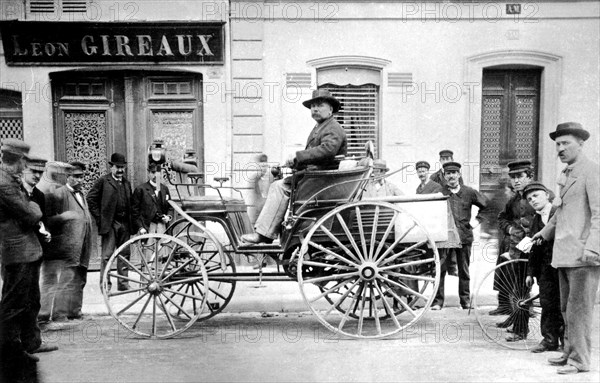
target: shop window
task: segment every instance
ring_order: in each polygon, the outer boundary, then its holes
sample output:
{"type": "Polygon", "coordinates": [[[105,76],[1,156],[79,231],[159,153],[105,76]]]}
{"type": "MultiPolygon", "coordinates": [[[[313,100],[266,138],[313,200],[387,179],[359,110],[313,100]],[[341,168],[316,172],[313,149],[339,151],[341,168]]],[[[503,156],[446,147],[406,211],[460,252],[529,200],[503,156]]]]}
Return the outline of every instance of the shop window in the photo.
{"type": "Polygon", "coordinates": [[[21,93],[16,91],[0,89],[0,142],[7,138],[23,139],[23,127],[22,108],[21,93]]]}

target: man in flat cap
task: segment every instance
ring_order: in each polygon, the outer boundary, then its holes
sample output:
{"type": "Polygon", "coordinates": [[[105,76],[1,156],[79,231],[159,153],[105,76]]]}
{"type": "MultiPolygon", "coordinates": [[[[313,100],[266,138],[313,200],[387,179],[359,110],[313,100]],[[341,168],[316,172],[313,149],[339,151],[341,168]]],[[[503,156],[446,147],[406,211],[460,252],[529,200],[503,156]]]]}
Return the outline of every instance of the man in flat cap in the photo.
{"type": "MultiPolygon", "coordinates": [[[[539,298],[542,311],[540,321],[540,331],[543,338],[539,344],[531,348],[531,352],[536,353],[558,350],[560,341],[564,342],[564,322],[560,308],[560,298],[558,270],[551,266],[553,241],[539,241],[540,243],[532,246],[528,259],[526,286],[531,287],[535,278],[539,287],[539,298]]],[[[551,204],[549,191],[541,182],[531,181],[523,190],[524,197],[536,212],[532,218],[530,228],[532,233],[536,233],[544,227],[557,210],[557,206],[551,204]]],[[[523,320],[528,320],[529,310],[521,310],[528,316],[523,320]]]]}
{"type": "Polygon", "coordinates": [[[43,247],[51,241],[51,235],[46,227],[47,223],[46,200],[46,196],[37,186],[42,178],[47,161],[41,157],[29,156],[27,160],[27,165],[22,175],[22,185],[29,199],[38,204],[42,213],[42,218],[39,223],[38,236],[43,247]]]}
{"type": "Polygon", "coordinates": [[[386,179],[385,175],[389,170],[385,160],[381,159],[377,159],[373,161],[373,169],[372,178],[367,185],[363,193],[363,197],[373,197],[396,196],[403,195],[402,191],[394,184],[386,179]]]}
{"type": "Polygon", "coordinates": [[[42,213],[39,205],[28,198],[22,186],[21,176],[27,165],[27,157],[30,147],[24,141],[13,139],[6,139],[1,142],[2,162],[0,166],[0,250],[2,254],[3,284],[0,306],[0,380],[5,381],[17,380],[30,364],[38,360],[37,356],[29,354],[42,345],[40,330],[37,324],[40,297],[39,284],[39,269],[42,250],[37,234],[42,213]]]}
{"type": "MultiPolygon", "coordinates": [[[[338,169],[338,162],[334,159],[338,155],[347,155],[347,140],[345,131],[334,118],[334,114],[340,109],[341,103],[325,89],[314,90],[311,98],[302,104],[311,111],[311,116],[317,123],[309,135],[305,149],[297,152],[287,160],[288,164],[297,169],[319,170],[338,169]]],[[[248,243],[269,243],[278,237],[283,219],[288,206],[289,197],[291,192],[291,176],[273,183],[269,189],[268,195],[264,206],[255,223],[255,233],[242,235],[242,240],[248,243]]]]}
{"type": "Polygon", "coordinates": [[[163,183],[157,182],[157,178],[160,181],[161,174],[160,165],[154,163],[150,163],[147,168],[148,174],[148,181],[137,186],[133,193],[132,200],[132,218],[134,229],[138,234],[155,233],[164,233],[166,229],[166,225],[172,220],[172,209],[168,202],[171,198],[168,188],[163,183]]]}
{"type": "MultiPolygon", "coordinates": [[[[446,180],[446,186],[443,187],[442,193],[448,196],[448,202],[450,206],[459,235],[461,247],[454,249],[457,257],[459,285],[459,296],[460,304],[463,309],[470,309],[470,280],[469,267],[473,235],[472,228],[470,224],[472,206],[478,206],[480,214],[487,207],[487,200],[484,196],[474,189],[459,183],[461,164],[452,161],[444,163],[444,176],[446,180]]],[[[440,284],[435,298],[433,303],[432,310],[440,310],[443,306],[445,297],[444,292],[445,277],[447,270],[448,257],[447,256],[449,252],[440,252],[441,273],[440,274],[440,284]]],[[[479,220],[481,214],[476,215],[479,220]]]]}
{"type": "Polygon", "coordinates": [[[420,180],[421,181],[416,190],[416,194],[430,194],[437,193],[442,191],[442,186],[438,183],[428,178],[428,173],[430,168],[430,164],[426,161],[422,160],[423,161],[419,161],[414,165],[417,171],[417,175],[420,180]]]}
{"type": "MultiPolygon", "coordinates": [[[[130,182],[124,176],[126,161],[125,156],[119,153],[113,153],[109,162],[110,166],[110,173],[98,179],[89,192],[87,198],[88,207],[97,224],[98,232],[102,239],[101,248],[101,275],[103,275],[107,263],[114,250],[127,241],[134,232],[131,220],[131,198],[132,194],[130,182]]],[[[117,274],[127,277],[127,264],[119,259],[117,263],[117,274]]],[[[119,278],[117,287],[119,291],[125,291],[130,289],[127,279],[119,278]]],[[[109,277],[106,287],[111,288],[112,284],[109,277]]],[[[126,249],[123,255],[128,259],[129,255],[126,249]]]]}
{"type": "Polygon", "coordinates": [[[52,285],[46,298],[46,315],[55,322],[82,318],[82,310],[83,289],[87,280],[87,270],[93,248],[92,229],[92,220],[82,189],[86,166],[78,161],[69,163],[70,167],[67,172],[66,184],[55,189],[48,197],[48,221],[55,238],[47,251],[49,260],[45,264],[44,283],[52,285]]]}
{"type": "MultiPolygon", "coordinates": [[[[431,180],[439,184],[443,187],[445,186],[447,182],[444,176],[444,168],[443,166],[445,163],[454,161],[453,156],[453,151],[446,149],[439,151],[439,161],[442,166],[439,170],[434,173],[430,175],[430,180],[431,180]]],[[[460,186],[464,184],[462,176],[459,179],[460,186]]]]}
{"type": "Polygon", "coordinates": [[[589,371],[591,364],[592,340],[594,317],[594,304],[600,278],[600,238],[600,170],[598,164],[588,159],[583,153],[583,145],[590,135],[578,122],[560,123],[554,132],[550,133],[550,138],[554,140],[559,159],[567,165],[562,172],[558,181],[561,201],[556,212],[543,229],[534,235],[533,239],[554,240],[552,266],[558,269],[560,290],[561,310],[566,324],[564,352],[560,357],[547,359],[551,364],[560,366],[557,372],[561,374],[573,374],[579,372],[589,371]]]}

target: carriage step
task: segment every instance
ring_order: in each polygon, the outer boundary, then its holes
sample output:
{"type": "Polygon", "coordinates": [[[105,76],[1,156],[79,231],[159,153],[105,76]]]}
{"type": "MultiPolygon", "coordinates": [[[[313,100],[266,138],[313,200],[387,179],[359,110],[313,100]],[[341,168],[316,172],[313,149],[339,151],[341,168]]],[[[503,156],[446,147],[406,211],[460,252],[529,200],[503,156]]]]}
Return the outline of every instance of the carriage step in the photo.
{"type": "Polygon", "coordinates": [[[281,247],[279,243],[266,244],[264,243],[254,244],[250,244],[241,242],[238,248],[239,251],[243,251],[258,252],[256,251],[265,252],[280,252],[282,251],[281,247]]]}
{"type": "Polygon", "coordinates": [[[218,310],[220,307],[220,303],[216,302],[210,302],[209,301],[208,306],[212,312],[213,311],[218,310]]]}

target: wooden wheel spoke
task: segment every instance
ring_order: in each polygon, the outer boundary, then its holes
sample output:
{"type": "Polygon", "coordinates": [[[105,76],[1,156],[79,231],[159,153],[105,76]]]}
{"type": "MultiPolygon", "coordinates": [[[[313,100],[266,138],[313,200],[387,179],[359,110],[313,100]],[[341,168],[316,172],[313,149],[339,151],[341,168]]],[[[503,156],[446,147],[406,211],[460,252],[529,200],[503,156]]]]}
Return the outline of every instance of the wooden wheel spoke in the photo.
{"type": "Polygon", "coordinates": [[[339,213],[335,215],[344,231],[346,236],[351,244],[355,252],[359,259],[359,263],[365,262],[365,260],[352,235],[346,223],[343,219],[339,213]]]}
{"type": "Polygon", "coordinates": [[[173,246],[166,261],[164,262],[164,266],[160,273],[160,274],[158,277],[158,279],[162,279],[164,276],[165,271],[166,271],[168,266],[171,262],[174,254],[175,254],[176,246],[173,246]]]}
{"type": "MultiPolygon", "coordinates": [[[[385,298],[385,296],[381,288],[376,280],[373,282],[376,289],[382,298],[382,302],[385,308],[385,310],[392,319],[397,328],[401,328],[401,326],[397,319],[393,309],[389,304],[385,298]]],[[[393,296],[392,299],[396,299],[393,296]]]]}
{"type": "Polygon", "coordinates": [[[178,312],[184,315],[190,320],[193,318],[188,314],[184,308],[183,308],[170,297],[165,294],[164,293],[165,298],[178,309],[178,312]]]}
{"type": "Polygon", "coordinates": [[[331,268],[341,270],[355,270],[355,267],[344,266],[335,264],[324,263],[320,262],[312,261],[303,261],[303,265],[315,266],[320,267],[327,268],[331,268]]]}
{"type": "MultiPolygon", "coordinates": [[[[414,244],[398,253],[393,254],[392,256],[386,259],[380,259],[380,262],[381,261],[379,265],[383,267],[384,265],[394,261],[395,260],[400,257],[411,251],[420,247],[424,244],[427,243],[427,240],[424,240],[414,244]]],[[[389,247],[391,248],[386,251],[386,255],[387,254],[392,251],[393,247],[389,247]]],[[[411,262],[408,262],[404,264],[407,264],[411,262]]]]}
{"type": "Polygon", "coordinates": [[[332,241],[350,257],[353,261],[357,263],[361,263],[362,262],[358,259],[356,257],[346,246],[341,243],[341,241],[326,228],[324,226],[320,226],[319,229],[320,230],[326,234],[332,241]]]}
{"type": "MultiPolygon", "coordinates": [[[[351,310],[357,300],[359,294],[355,294],[353,297],[351,302],[349,306],[345,311],[343,316],[338,326],[338,331],[342,332],[343,327],[349,316],[351,310]]],[[[358,279],[357,282],[358,284],[358,279]]]]}
{"type": "Polygon", "coordinates": [[[152,296],[153,300],[152,317],[152,329],[151,327],[152,335],[156,337],[156,296],[152,296]]]}
{"type": "Polygon", "coordinates": [[[171,271],[169,274],[163,277],[162,277],[161,281],[167,280],[179,271],[185,267],[195,259],[191,258],[187,260],[179,266],[171,271]]]}
{"type": "Polygon", "coordinates": [[[182,293],[182,292],[169,289],[166,289],[165,287],[164,291],[167,291],[173,294],[180,295],[191,299],[198,300],[202,300],[202,298],[199,298],[196,296],[185,293],[182,293]]]}
{"type": "MultiPolygon", "coordinates": [[[[366,298],[367,288],[364,287],[364,283],[360,286],[362,287],[361,291],[359,295],[360,305],[359,314],[359,318],[357,326],[357,332],[359,335],[362,334],[364,321],[365,304],[366,298]]],[[[358,300],[357,303],[359,303],[358,300]]]]}
{"type": "MultiPolygon", "coordinates": [[[[413,224],[403,235],[398,237],[383,254],[374,261],[378,263],[382,260],[391,252],[392,252],[395,247],[417,226],[413,221],[413,224]]],[[[381,263],[383,264],[387,263],[386,261],[385,263],[381,263]]]]}
{"type": "Polygon", "coordinates": [[[132,301],[119,311],[117,312],[117,316],[119,316],[121,315],[138,302],[149,293],[147,291],[140,295],[132,301]]]}
{"type": "Polygon", "coordinates": [[[319,244],[312,241],[309,241],[309,245],[331,256],[336,259],[350,265],[358,269],[359,265],[341,256],[330,250],[319,244]]]}
{"type": "Polygon", "coordinates": [[[199,277],[192,277],[179,280],[175,280],[170,282],[164,283],[162,285],[163,287],[175,285],[179,284],[183,284],[200,281],[200,280],[204,280],[202,276],[197,276],[199,277]]]}
{"type": "Polygon", "coordinates": [[[165,314],[170,325],[172,330],[175,331],[177,330],[176,326],[170,313],[165,304],[159,294],[158,299],[160,304],[162,308],[162,310],[165,314]]]}
{"type": "MultiPolygon", "coordinates": [[[[353,283],[351,287],[339,298],[337,302],[336,302],[329,308],[325,314],[325,317],[329,315],[333,309],[335,309],[340,306],[352,291],[356,286],[359,282],[359,280],[358,279],[353,282],[353,283]]],[[[318,299],[315,299],[310,302],[313,302],[317,300],[318,299]]],[[[347,281],[342,282],[347,284],[347,281]]]]}
{"type": "Polygon", "coordinates": [[[391,220],[386,229],[385,233],[384,233],[374,254],[372,259],[373,261],[377,261],[379,259],[379,255],[389,236],[395,226],[395,222],[397,218],[399,212],[395,211],[394,210],[394,215],[391,220]]]}
{"type": "Polygon", "coordinates": [[[306,283],[314,283],[323,282],[342,279],[355,276],[358,276],[359,272],[352,272],[350,273],[336,274],[328,276],[311,278],[304,281],[306,283]]]}
{"type": "Polygon", "coordinates": [[[141,245],[139,244],[133,243],[132,246],[136,251],[139,255],[145,269],[147,269],[149,274],[150,274],[151,269],[147,262],[145,257],[141,248],[141,245]]]}
{"type": "Polygon", "coordinates": [[[384,271],[393,270],[393,269],[409,267],[413,266],[417,266],[423,264],[435,262],[435,258],[430,258],[426,259],[423,259],[397,264],[392,265],[388,266],[380,267],[379,270],[384,271]]]}
{"type": "Polygon", "coordinates": [[[418,297],[427,301],[427,297],[426,297],[420,293],[415,291],[404,284],[400,283],[397,282],[381,276],[378,276],[379,279],[383,280],[389,284],[400,288],[413,295],[418,296],[418,297]]]}
{"type": "Polygon", "coordinates": [[[134,323],[133,322],[132,328],[134,328],[135,329],[147,307],[149,303],[152,298],[152,295],[149,294],[148,298],[139,313],[134,323]]]}
{"type": "Polygon", "coordinates": [[[323,289],[322,293],[317,296],[310,299],[311,300],[308,301],[313,302],[326,296],[326,295],[338,290],[343,286],[350,282],[347,281],[342,281],[332,286],[334,287],[328,288],[327,289],[323,286],[319,286],[323,289]]]}
{"type": "MultiPolygon", "coordinates": [[[[381,325],[378,313],[377,304],[374,294],[373,284],[371,283],[370,282],[369,287],[371,299],[371,304],[374,309],[372,316],[374,317],[377,333],[379,335],[381,335],[381,325]]],[[[380,294],[381,300],[385,302],[385,298],[382,294],[381,296],[380,294]]]]}
{"type": "Polygon", "coordinates": [[[373,223],[369,248],[368,260],[372,262],[373,258],[376,242],[377,244],[376,238],[378,225],[380,208],[378,204],[375,208],[375,214],[373,219],[373,223]]]}
{"type": "Polygon", "coordinates": [[[125,280],[135,283],[140,284],[144,283],[143,281],[137,280],[124,275],[117,274],[110,272],[107,275],[110,277],[115,277],[113,278],[125,280]]]}
{"type": "Polygon", "coordinates": [[[400,305],[414,317],[416,318],[417,317],[417,313],[407,304],[395,293],[391,287],[388,287],[388,290],[384,293],[389,293],[400,305]]]}
{"type": "Polygon", "coordinates": [[[132,289],[124,291],[119,291],[112,293],[112,292],[107,295],[110,297],[114,297],[123,295],[130,294],[143,291],[146,291],[146,287],[141,287],[143,288],[132,289]]]}
{"type": "Polygon", "coordinates": [[[118,257],[120,260],[127,264],[127,266],[131,268],[131,270],[135,271],[137,273],[143,278],[148,281],[150,281],[151,280],[147,277],[136,267],[128,260],[126,258],[119,254],[118,257]]]}
{"type": "MultiPolygon", "coordinates": [[[[216,290],[212,288],[209,285],[209,291],[211,292],[220,298],[224,300],[228,299],[227,298],[216,290]]],[[[201,291],[200,294],[202,294],[201,291]]]]}
{"type": "Polygon", "coordinates": [[[407,274],[392,272],[388,272],[385,274],[400,278],[414,280],[421,281],[434,282],[436,278],[417,275],[407,274]]]}
{"type": "Polygon", "coordinates": [[[362,215],[359,207],[357,206],[356,205],[355,209],[357,224],[359,231],[363,254],[364,255],[363,259],[367,259],[368,258],[368,254],[366,241],[365,236],[362,220],[362,215]]]}

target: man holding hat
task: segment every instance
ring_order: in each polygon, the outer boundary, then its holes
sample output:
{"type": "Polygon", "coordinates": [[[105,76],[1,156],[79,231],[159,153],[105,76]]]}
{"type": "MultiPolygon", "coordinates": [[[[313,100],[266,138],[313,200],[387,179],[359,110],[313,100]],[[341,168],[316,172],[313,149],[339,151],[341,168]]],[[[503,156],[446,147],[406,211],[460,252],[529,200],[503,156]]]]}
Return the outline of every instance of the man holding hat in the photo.
{"type": "MultiPolygon", "coordinates": [[[[442,194],[449,196],[448,200],[460,238],[461,247],[454,249],[457,257],[459,285],[459,296],[460,304],[463,309],[470,309],[470,282],[469,267],[471,251],[471,245],[473,241],[473,235],[472,228],[470,224],[472,205],[478,206],[480,214],[487,207],[487,199],[476,190],[459,183],[461,164],[452,161],[444,163],[444,176],[446,180],[446,186],[443,187],[442,194]]],[[[444,282],[447,270],[448,256],[449,252],[445,251],[440,254],[441,271],[440,276],[440,285],[433,303],[432,310],[439,310],[443,307],[444,301],[444,282]]]]}
{"type": "MultiPolygon", "coordinates": [[[[444,176],[444,169],[443,165],[448,162],[454,161],[453,156],[453,151],[446,149],[439,151],[439,161],[442,166],[441,168],[430,176],[430,180],[431,180],[439,184],[443,187],[445,186],[447,181],[444,176]]],[[[459,179],[460,185],[464,185],[462,175],[459,179]]]]}
{"type": "MultiPolygon", "coordinates": [[[[539,287],[539,297],[542,310],[540,322],[540,330],[543,337],[542,341],[530,350],[534,353],[557,350],[559,346],[559,341],[564,340],[564,321],[560,309],[560,296],[558,274],[558,270],[551,266],[553,241],[540,241],[539,245],[534,245],[529,256],[526,285],[531,287],[535,278],[539,287]]],[[[536,233],[541,230],[555,213],[557,209],[550,201],[550,195],[548,190],[542,183],[533,181],[523,189],[523,196],[535,211],[530,227],[532,233],[536,233]]]]}
{"type": "Polygon", "coordinates": [[[442,186],[438,183],[434,181],[427,177],[430,168],[430,164],[426,161],[422,160],[423,161],[419,161],[414,165],[417,171],[417,175],[421,182],[416,190],[416,194],[430,194],[437,193],[442,191],[442,186]]]}
{"type": "MultiPolygon", "coordinates": [[[[347,155],[347,141],[345,131],[334,118],[334,113],[339,111],[342,104],[325,89],[318,89],[312,92],[312,98],[302,104],[311,111],[311,116],[317,123],[309,135],[305,149],[297,152],[287,160],[287,164],[296,169],[320,170],[337,169],[339,163],[334,159],[338,155],[347,155]]],[[[284,216],[287,210],[291,187],[292,177],[287,177],[273,183],[269,189],[268,195],[263,208],[255,223],[255,233],[242,235],[242,241],[249,243],[269,243],[278,237],[284,216]]]]}
{"type": "Polygon", "coordinates": [[[39,269],[42,250],[37,234],[42,213],[38,204],[30,200],[24,191],[21,176],[25,168],[30,146],[21,140],[5,139],[1,143],[2,161],[0,168],[0,251],[2,258],[3,279],[2,298],[0,302],[0,380],[16,380],[14,375],[20,372],[20,368],[38,360],[38,358],[29,354],[39,348],[42,343],[37,320],[40,299],[39,280],[39,269]]]}
{"type": "Polygon", "coordinates": [[[167,186],[159,182],[161,176],[160,165],[154,163],[150,163],[147,168],[148,172],[148,181],[137,186],[133,193],[132,200],[132,219],[135,229],[138,234],[154,233],[164,233],[167,225],[172,219],[171,208],[167,201],[171,199],[167,186]]]}
{"type": "MultiPolygon", "coordinates": [[[[109,162],[110,166],[110,173],[98,179],[94,184],[87,197],[87,201],[90,213],[95,219],[98,229],[98,233],[101,237],[101,275],[103,275],[107,263],[114,250],[127,241],[134,232],[131,220],[131,184],[124,176],[126,163],[125,156],[119,153],[113,153],[109,162]]],[[[127,277],[127,264],[119,259],[117,263],[117,274],[127,277]]],[[[125,291],[130,289],[129,285],[125,279],[118,279],[118,291],[125,291]]],[[[107,285],[110,290],[112,285],[108,278],[107,285]]],[[[128,259],[127,249],[123,255],[128,259]]]]}
{"type": "Polygon", "coordinates": [[[46,297],[42,301],[42,310],[47,318],[56,321],[63,321],[69,319],[78,319],[82,317],[83,290],[87,280],[87,270],[93,249],[92,228],[92,219],[86,202],[83,196],[82,189],[86,166],[79,161],[69,163],[70,167],[67,172],[66,184],[54,190],[48,197],[49,209],[49,215],[48,222],[51,230],[54,235],[54,239],[46,252],[49,259],[44,265],[43,284],[49,285],[48,291],[43,293],[46,297]]]}
{"type": "Polygon", "coordinates": [[[402,191],[394,184],[388,181],[385,177],[385,173],[389,171],[385,160],[381,159],[377,159],[373,161],[373,170],[372,179],[370,180],[363,193],[363,197],[372,197],[395,196],[403,195],[402,191]]]}
{"type": "Polygon", "coordinates": [[[559,159],[567,165],[562,172],[558,181],[561,201],[556,212],[543,229],[532,237],[535,240],[543,239],[547,241],[554,240],[552,266],[558,269],[561,306],[561,311],[566,322],[564,351],[560,357],[547,359],[551,365],[562,366],[556,371],[560,374],[573,374],[579,372],[589,371],[591,362],[594,305],[600,277],[600,238],[600,170],[598,164],[588,159],[583,153],[583,145],[590,135],[578,122],[560,123],[554,132],[550,133],[550,138],[554,140],[559,159]]]}

